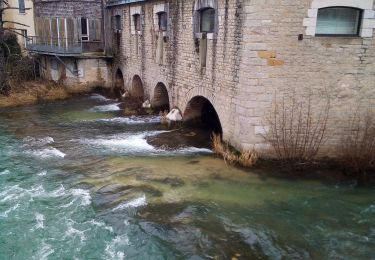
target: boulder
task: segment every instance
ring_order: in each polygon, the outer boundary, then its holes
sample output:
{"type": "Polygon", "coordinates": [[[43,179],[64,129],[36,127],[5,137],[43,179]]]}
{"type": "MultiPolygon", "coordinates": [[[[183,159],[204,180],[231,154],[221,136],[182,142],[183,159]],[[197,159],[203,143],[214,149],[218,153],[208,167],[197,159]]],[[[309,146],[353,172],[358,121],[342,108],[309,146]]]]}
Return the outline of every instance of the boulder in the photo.
{"type": "Polygon", "coordinates": [[[166,117],[168,120],[173,121],[182,121],[182,116],[179,110],[177,109],[172,109],[168,114],[166,117]]]}
{"type": "Polygon", "coordinates": [[[149,100],[147,100],[142,104],[142,108],[151,108],[151,104],[149,100]]]}

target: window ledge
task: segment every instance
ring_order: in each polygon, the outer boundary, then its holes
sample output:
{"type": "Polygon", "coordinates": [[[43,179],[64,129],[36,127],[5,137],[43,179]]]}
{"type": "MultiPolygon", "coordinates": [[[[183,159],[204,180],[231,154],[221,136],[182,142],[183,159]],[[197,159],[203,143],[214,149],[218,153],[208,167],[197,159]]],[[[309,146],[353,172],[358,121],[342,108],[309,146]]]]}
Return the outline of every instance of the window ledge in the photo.
{"type": "MultiPolygon", "coordinates": [[[[213,33],[215,32],[211,33],[207,33],[207,39],[211,40],[216,39],[217,39],[217,33],[213,33]]],[[[205,33],[196,33],[195,36],[195,38],[200,39],[204,38],[203,37],[203,34],[205,33]]]]}
{"type": "Polygon", "coordinates": [[[364,38],[359,35],[326,35],[318,34],[313,37],[320,38],[337,39],[341,39],[339,38],[346,39],[359,39],[364,38]]]}

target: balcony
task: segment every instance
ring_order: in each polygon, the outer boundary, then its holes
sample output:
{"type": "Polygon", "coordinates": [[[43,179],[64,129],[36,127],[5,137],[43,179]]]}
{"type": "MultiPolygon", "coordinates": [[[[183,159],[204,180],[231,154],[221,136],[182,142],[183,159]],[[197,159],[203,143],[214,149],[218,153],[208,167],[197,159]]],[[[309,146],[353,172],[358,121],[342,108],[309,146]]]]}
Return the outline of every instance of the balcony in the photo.
{"type": "Polygon", "coordinates": [[[34,36],[32,37],[28,37],[26,44],[26,47],[29,51],[34,52],[47,54],[66,55],[66,56],[73,55],[78,55],[83,53],[83,47],[82,42],[74,42],[67,38],[45,38],[34,36]]]}
{"type": "Polygon", "coordinates": [[[103,54],[103,43],[100,41],[75,41],[69,38],[49,38],[33,36],[34,37],[28,37],[26,44],[26,49],[32,52],[43,54],[55,55],[62,56],[78,56],[91,54],[95,53],[95,55],[99,54],[103,54]]]}

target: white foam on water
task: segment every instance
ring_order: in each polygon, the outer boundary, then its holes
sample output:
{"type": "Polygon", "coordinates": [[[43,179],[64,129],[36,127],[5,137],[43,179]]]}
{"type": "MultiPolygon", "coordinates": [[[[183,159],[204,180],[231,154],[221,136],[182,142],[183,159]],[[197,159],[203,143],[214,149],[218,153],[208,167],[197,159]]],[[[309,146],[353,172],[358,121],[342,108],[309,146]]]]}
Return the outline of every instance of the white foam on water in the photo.
{"type": "Polygon", "coordinates": [[[44,148],[46,149],[33,150],[25,151],[25,153],[44,159],[57,158],[63,158],[67,155],[66,154],[55,148],[44,148]]]}
{"type": "Polygon", "coordinates": [[[166,131],[151,131],[147,132],[135,134],[131,134],[127,133],[109,136],[100,136],[94,139],[80,139],[79,142],[83,144],[86,144],[94,146],[105,147],[111,150],[123,152],[151,152],[157,150],[151,145],[147,143],[146,137],[156,135],[166,131]]]}
{"type": "Polygon", "coordinates": [[[45,218],[43,214],[37,213],[35,213],[35,216],[37,224],[35,225],[35,229],[44,229],[44,222],[45,218]]]}
{"type": "Polygon", "coordinates": [[[161,120],[159,116],[147,117],[138,117],[135,116],[131,117],[118,117],[107,119],[98,119],[93,121],[100,122],[110,123],[121,124],[134,125],[145,124],[149,124],[160,123],[160,119],[161,120]]]}
{"type": "Polygon", "coordinates": [[[46,176],[47,175],[47,171],[43,171],[37,174],[39,176],[46,176]]]}
{"type": "Polygon", "coordinates": [[[121,204],[116,207],[117,208],[112,209],[112,211],[122,210],[124,209],[131,208],[135,208],[147,205],[147,202],[146,197],[144,194],[143,196],[132,200],[121,204]]]}
{"type": "Polygon", "coordinates": [[[10,173],[10,171],[9,170],[5,170],[1,172],[0,171],[0,176],[5,175],[9,175],[10,173]]]}
{"type": "Polygon", "coordinates": [[[74,220],[68,219],[67,226],[67,231],[65,233],[65,237],[73,237],[78,236],[80,238],[81,242],[84,242],[86,240],[85,231],[82,231],[74,228],[73,225],[76,222],[72,221],[74,220]]]}
{"type": "Polygon", "coordinates": [[[93,94],[88,97],[91,99],[102,101],[110,101],[111,99],[105,97],[105,96],[98,94],[93,94]]]}
{"type": "Polygon", "coordinates": [[[113,104],[103,105],[92,107],[94,108],[89,109],[90,112],[103,112],[118,111],[122,109],[118,106],[122,103],[115,103],[113,104]]]}
{"type": "Polygon", "coordinates": [[[109,243],[107,245],[105,249],[105,259],[112,259],[110,260],[116,259],[121,260],[125,259],[125,254],[118,248],[124,247],[129,245],[129,240],[127,236],[125,235],[120,235],[122,236],[117,236],[109,243]]]}
{"type": "Polygon", "coordinates": [[[40,146],[50,144],[55,142],[53,138],[49,136],[42,138],[36,138],[28,136],[29,137],[24,138],[23,141],[24,142],[30,145],[35,146],[40,146]]]}
{"type": "Polygon", "coordinates": [[[212,150],[205,148],[189,147],[185,147],[187,148],[182,148],[175,151],[176,153],[183,154],[188,154],[205,153],[212,154],[213,152],[212,150]]]}
{"type": "Polygon", "coordinates": [[[82,206],[86,206],[91,204],[91,198],[90,194],[88,190],[78,189],[73,189],[71,192],[73,196],[77,197],[81,199],[81,204],[82,206]]]}
{"type": "Polygon", "coordinates": [[[89,221],[89,223],[95,226],[103,228],[105,230],[107,230],[112,233],[114,232],[112,227],[108,226],[103,222],[100,222],[93,219],[94,220],[89,221]]]}
{"type": "Polygon", "coordinates": [[[7,218],[9,213],[13,212],[14,211],[20,206],[18,202],[17,204],[5,211],[6,212],[0,213],[0,217],[7,218]]]}
{"type": "Polygon", "coordinates": [[[35,256],[33,256],[33,259],[40,260],[44,260],[48,259],[48,256],[55,252],[51,245],[47,244],[43,241],[37,252],[35,256]]]}
{"type": "Polygon", "coordinates": [[[49,197],[53,197],[54,198],[63,196],[68,195],[68,194],[64,186],[63,185],[59,185],[61,186],[57,189],[53,191],[46,194],[45,195],[49,197]]]}

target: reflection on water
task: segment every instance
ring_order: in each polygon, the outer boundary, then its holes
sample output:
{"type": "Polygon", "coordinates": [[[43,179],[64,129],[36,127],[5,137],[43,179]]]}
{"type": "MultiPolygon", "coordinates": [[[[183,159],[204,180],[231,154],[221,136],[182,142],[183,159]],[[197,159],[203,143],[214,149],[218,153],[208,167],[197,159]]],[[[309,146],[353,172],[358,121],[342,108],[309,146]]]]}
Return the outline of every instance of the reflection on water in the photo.
{"type": "Polygon", "coordinates": [[[248,171],[226,166],[223,161],[214,157],[209,149],[209,133],[192,129],[169,129],[159,123],[159,117],[152,116],[122,117],[116,103],[99,95],[93,95],[88,97],[46,105],[4,110],[0,112],[0,259],[187,259],[319,258],[336,258],[369,259],[373,257],[375,245],[375,189],[355,188],[349,185],[328,186],[312,181],[298,181],[263,178],[248,171]]]}

